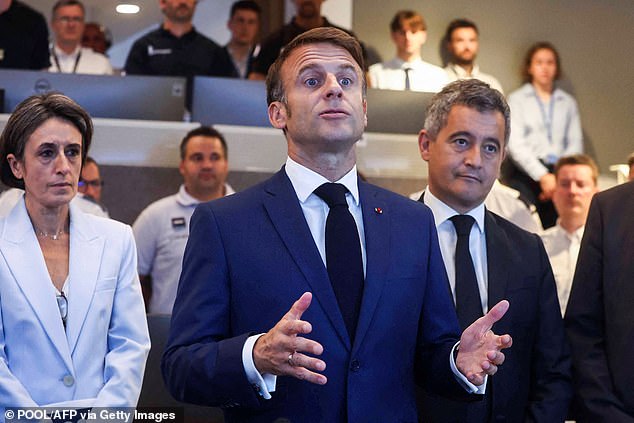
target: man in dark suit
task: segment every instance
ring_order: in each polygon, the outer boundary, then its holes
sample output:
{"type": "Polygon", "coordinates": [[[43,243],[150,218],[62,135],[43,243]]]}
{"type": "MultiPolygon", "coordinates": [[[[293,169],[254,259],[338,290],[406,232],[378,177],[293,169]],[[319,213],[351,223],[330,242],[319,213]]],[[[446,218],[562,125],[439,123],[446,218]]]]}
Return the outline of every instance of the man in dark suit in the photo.
{"type": "Polygon", "coordinates": [[[459,328],[451,305],[431,213],[422,205],[358,180],[355,162],[355,142],[361,138],[366,122],[365,84],[361,49],[356,39],[337,29],[321,28],[306,32],[290,43],[273,65],[266,81],[271,125],[284,131],[289,149],[285,167],[267,181],[233,196],[201,205],[193,214],[178,292],[173,311],[171,332],[161,366],[167,386],[178,400],[224,407],[227,421],[254,422],[290,421],[313,422],[417,421],[414,391],[415,382],[421,381],[436,392],[465,397],[478,390],[505,359],[501,350],[512,344],[509,335],[497,336],[490,329],[509,307],[504,300],[466,330],[456,348],[459,328]],[[333,257],[332,251],[345,236],[357,238],[333,257]],[[324,192],[334,188],[344,197],[332,202],[324,192]],[[333,238],[332,223],[345,217],[350,224],[337,227],[333,238]],[[348,263],[333,273],[343,257],[348,263]],[[340,273],[350,274],[340,281],[340,273]]]}
{"type": "Polygon", "coordinates": [[[484,201],[499,173],[509,135],[509,108],[502,95],[479,80],[469,79],[451,83],[432,99],[419,140],[421,154],[429,169],[428,186],[421,200],[433,210],[440,246],[459,320],[464,327],[503,298],[510,302],[511,307],[504,320],[497,323],[494,330],[512,334],[514,346],[506,355],[505,367],[489,380],[485,401],[466,403],[444,400],[431,393],[422,394],[420,410],[424,422],[564,422],[572,393],[570,377],[570,356],[558,303],[556,287],[547,255],[539,237],[523,230],[485,208],[484,201]],[[464,243],[468,256],[461,262],[460,234],[466,236],[464,243]],[[458,223],[467,220],[470,225],[462,232],[458,223]],[[465,277],[465,268],[473,269],[470,277],[465,277]]]}
{"type": "Polygon", "coordinates": [[[628,182],[595,195],[591,205],[581,245],[569,301],[565,316],[566,328],[571,343],[573,362],[573,378],[576,398],[580,400],[575,408],[577,421],[581,423],[613,423],[634,422],[634,367],[630,364],[634,348],[634,280],[634,182],[628,182]]]}

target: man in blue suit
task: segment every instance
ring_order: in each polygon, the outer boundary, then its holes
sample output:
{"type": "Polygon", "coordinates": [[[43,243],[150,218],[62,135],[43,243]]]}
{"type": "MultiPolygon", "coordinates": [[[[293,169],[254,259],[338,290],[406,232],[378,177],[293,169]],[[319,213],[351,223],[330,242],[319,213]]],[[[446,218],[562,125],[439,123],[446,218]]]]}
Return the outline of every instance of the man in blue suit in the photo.
{"type": "Polygon", "coordinates": [[[428,186],[421,200],[433,211],[442,255],[461,324],[470,325],[464,311],[469,305],[459,293],[468,290],[468,283],[463,276],[465,264],[460,261],[460,220],[468,220],[472,226],[464,232],[468,237],[469,261],[473,271],[474,302],[480,315],[504,297],[513,305],[503,320],[495,325],[495,330],[512,334],[514,346],[506,355],[504,367],[487,385],[485,401],[466,403],[447,400],[427,391],[420,398],[421,421],[434,423],[465,422],[473,423],[496,422],[564,422],[572,394],[570,353],[560,312],[555,282],[546,252],[539,237],[523,230],[485,208],[484,201],[499,174],[509,136],[509,108],[501,93],[475,78],[451,83],[433,98],[427,110],[424,129],[420,133],[419,142],[422,158],[428,162],[428,186]]]}
{"type": "Polygon", "coordinates": [[[320,28],[304,33],[288,45],[269,72],[267,84],[270,123],[284,132],[289,146],[286,166],[267,181],[233,196],[201,205],[194,213],[162,368],[167,387],[177,399],[198,404],[223,406],[227,421],[254,422],[288,421],[311,422],[417,421],[414,386],[420,381],[436,392],[459,397],[482,397],[467,392],[478,392],[505,359],[501,350],[511,345],[510,335],[496,336],[490,329],[509,308],[504,300],[465,331],[458,346],[459,329],[447,288],[447,282],[431,213],[425,206],[358,180],[355,162],[355,144],[361,137],[366,124],[365,83],[361,50],[356,40],[338,29],[320,28]],[[352,277],[348,287],[336,286],[329,253],[328,220],[341,203],[329,207],[317,192],[329,181],[345,187],[345,210],[355,228],[362,281],[358,312],[346,305],[345,295],[353,291],[352,277]]]}

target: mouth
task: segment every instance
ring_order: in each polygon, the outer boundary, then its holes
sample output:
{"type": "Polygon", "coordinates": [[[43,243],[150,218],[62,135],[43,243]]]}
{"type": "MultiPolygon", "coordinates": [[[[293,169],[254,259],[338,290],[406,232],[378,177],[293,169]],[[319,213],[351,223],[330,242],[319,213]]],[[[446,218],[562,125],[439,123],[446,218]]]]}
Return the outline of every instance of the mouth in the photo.
{"type": "Polygon", "coordinates": [[[59,183],[54,183],[49,185],[50,187],[55,188],[61,188],[72,187],[72,184],[69,182],[57,182],[59,183]]]}
{"type": "Polygon", "coordinates": [[[459,174],[458,173],[457,178],[469,181],[481,183],[481,179],[475,175],[469,174],[459,174]]]}
{"type": "Polygon", "coordinates": [[[321,117],[328,119],[340,119],[349,116],[348,112],[342,109],[328,109],[323,111],[318,115],[321,117]]]}

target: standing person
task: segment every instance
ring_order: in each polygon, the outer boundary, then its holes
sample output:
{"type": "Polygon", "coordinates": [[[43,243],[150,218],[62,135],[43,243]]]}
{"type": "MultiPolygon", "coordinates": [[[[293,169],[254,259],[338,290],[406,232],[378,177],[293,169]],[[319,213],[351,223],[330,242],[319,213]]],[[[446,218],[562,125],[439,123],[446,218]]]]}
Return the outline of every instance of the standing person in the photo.
{"type": "Polygon", "coordinates": [[[214,76],[220,76],[246,79],[251,71],[252,63],[259,53],[260,47],[256,42],[259,33],[261,14],[260,6],[254,0],[241,0],[233,3],[230,13],[230,17],[227,25],[231,33],[231,38],[228,44],[222,48],[218,50],[218,56],[214,76]]]}
{"type": "Polygon", "coordinates": [[[101,54],[106,55],[106,52],[110,47],[112,43],[110,34],[107,28],[96,22],[89,22],[84,25],[84,29],[81,42],[83,47],[91,48],[94,51],[101,54]]]}
{"type": "Polygon", "coordinates": [[[44,70],[50,66],[48,40],[49,35],[45,18],[42,14],[21,2],[17,0],[0,0],[0,68],[6,68],[36,70],[44,70]]]}
{"type": "Polygon", "coordinates": [[[499,173],[509,136],[510,111],[501,93],[475,78],[452,82],[433,98],[427,110],[424,128],[419,137],[421,156],[428,164],[428,187],[420,201],[431,208],[437,229],[441,251],[458,317],[463,329],[503,298],[513,304],[503,320],[496,324],[495,330],[510,333],[514,341],[513,350],[508,353],[502,370],[489,380],[485,401],[465,403],[445,399],[427,392],[420,403],[421,420],[425,422],[466,422],[473,423],[501,421],[516,422],[531,421],[549,423],[565,421],[572,392],[570,366],[570,353],[559,308],[555,283],[545,250],[538,235],[527,232],[486,209],[484,202],[499,173]]]}
{"type": "Polygon", "coordinates": [[[327,18],[321,15],[321,9],[322,5],[325,0],[292,0],[294,4],[296,12],[291,21],[272,33],[263,41],[261,50],[256,60],[253,61],[252,71],[249,75],[249,79],[262,80],[266,78],[269,69],[285,46],[297,36],[311,29],[322,27],[330,27],[339,29],[353,36],[353,33],[345,29],[332,24],[327,18]]]}
{"type": "Polygon", "coordinates": [[[396,13],[391,22],[390,27],[392,40],[396,48],[396,57],[389,61],[372,65],[369,69],[370,86],[374,88],[397,90],[408,90],[428,92],[438,92],[449,80],[446,73],[443,69],[422,60],[421,55],[421,49],[427,39],[427,27],[423,18],[419,13],[409,10],[403,10],[396,13]]]}
{"type": "Polygon", "coordinates": [[[202,126],[187,133],[180,144],[181,161],[178,169],[184,179],[178,193],[154,202],[144,209],[134,223],[133,229],[138,249],[138,269],[146,307],[149,313],[170,314],[175,300],[182,263],[190,226],[190,219],[197,205],[203,202],[212,200],[235,193],[226,182],[228,171],[227,145],[223,136],[213,128],[202,126]]]}
{"type": "Polygon", "coordinates": [[[548,229],[541,234],[554,274],[557,287],[562,316],[563,316],[567,305],[582,238],[592,198],[598,191],[597,181],[599,172],[597,165],[590,157],[584,154],[561,157],[555,165],[554,172],[556,179],[556,186],[553,196],[553,202],[559,217],[556,225],[548,229]]]}
{"type": "Polygon", "coordinates": [[[365,86],[361,48],[356,39],[335,28],[319,28],[304,33],[288,44],[269,72],[267,80],[268,115],[273,126],[284,131],[288,146],[287,164],[270,179],[243,192],[200,205],[194,213],[162,368],[166,384],[178,400],[225,407],[226,421],[269,422],[277,420],[338,422],[387,421],[416,421],[414,393],[415,379],[428,384],[435,391],[467,396],[466,384],[473,393],[505,359],[501,350],[512,344],[509,335],[498,336],[488,329],[508,310],[508,302],[502,302],[465,331],[458,349],[454,349],[459,332],[447,289],[431,213],[422,205],[358,180],[355,162],[355,143],[361,138],[366,122],[365,86]]]}
{"type": "Polygon", "coordinates": [[[70,202],[76,194],[81,167],[90,145],[93,128],[89,115],[68,97],[55,93],[30,97],[19,104],[9,119],[0,138],[0,176],[5,185],[26,190],[25,194],[7,217],[0,219],[0,414],[4,420],[5,407],[57,406],[62,407],[134,407],[138,400],[150,343],[136,267],[136,251],[131,228],[118,222],[86,214],[70,202]]]}
{"type": "Polygon", "coordinates": [[[547,42],[538,42],[531,47],[526,54],[523,71],[524,85],[509,95],[508,100],[512,111],[511,134],[509,145],[509,159],[503,169],[504,183],[520,191],[526,199],[536,205],[544,228],[549,228],[555,224],[557,215],[551,200],[556,184],[553,167],[559,157],[583,152],[582,132],[577,103],[573,97],[556,86],[556,81],[560,78],[562,71],[558,52],[553,45],[547,42]]]}
{"type": "Polygon", "coordinates": [[[448,26],[446,31],[444,40],[450,55],[449,62],[445,68],[450,81],[454,81],[460,79],[475,78],[487,83],[493,88],[503,93],[502,87],[498,80],[493,76],[482,72],[479,67],[475,62],[477,56],[479,52],[479,31],[475,23],[467,19],[454,19],[448,26]]]}
{"type": "Polygon", "coordinates": [[[114,71],[107,57],[81,45],[84,29],[85,10],[83,4],[77,0],[59,0],[53,5],[51,26],[53,31],[54,39],[50,54],[51,66],[49,72],[96,74],[112,75],[114,71]]]}
{"type": "Polygon", "coordinates": [[[567,332],[571,343],[573,362],[573,378],[576,396],[579,400],[575,415],[578,423],[634,422],[634,391],[631,386],[634,381],[634,367],[629,365],[634,347],[634,309],[632,305],[634,298],[634,285],[631,280],[634,273],[634,218],[634,183],[629,182],[596,194],[593,198],[587,220],[565,318],[567,332]]]}

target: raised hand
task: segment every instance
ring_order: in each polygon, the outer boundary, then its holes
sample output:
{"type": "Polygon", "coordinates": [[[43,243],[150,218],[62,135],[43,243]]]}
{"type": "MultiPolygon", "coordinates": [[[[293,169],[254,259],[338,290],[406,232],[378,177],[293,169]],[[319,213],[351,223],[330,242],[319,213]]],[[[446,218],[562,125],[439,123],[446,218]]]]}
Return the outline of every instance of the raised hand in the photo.
{"type": "Polygon", "coordinates": [[[315,341],[300,336],[312,332],[312,325],[308,322],[301,320],[302,315],[311,304],[312,296],[311,292],[306,292],[294,303],[291,308],[273,328],[259,338],[254,346],[253,355],[255,366],[261,374],[288,375],[313,383],[322,385],[327,382],[327,378],[318,372],[325,370],[326,366],[325,362],[317,358],[303,354],[321,355],[323,351],[322,345],[315,341]]]}
{"type": "Polygon", "coordinates": [[[503,300],[497,304],[484,316],[480,318],[466,328],[461,337],[456,363],[458,370],[472,383],[477,386],[482,384],[486,375],[492,375],[496,373],[497,369],[504,361],[505,357],[501,350],[509,347],[513,344],[510,335],[499,336],[493,333],[491,329],[493,325],[503,317],[509,307],[509,301],[503,300]]]}

